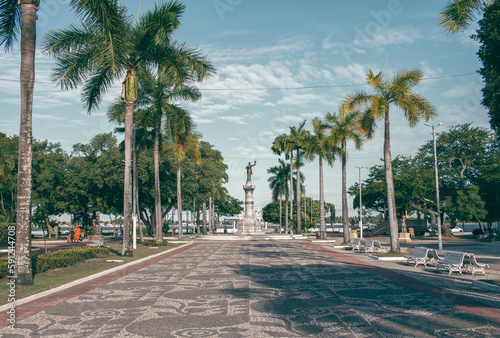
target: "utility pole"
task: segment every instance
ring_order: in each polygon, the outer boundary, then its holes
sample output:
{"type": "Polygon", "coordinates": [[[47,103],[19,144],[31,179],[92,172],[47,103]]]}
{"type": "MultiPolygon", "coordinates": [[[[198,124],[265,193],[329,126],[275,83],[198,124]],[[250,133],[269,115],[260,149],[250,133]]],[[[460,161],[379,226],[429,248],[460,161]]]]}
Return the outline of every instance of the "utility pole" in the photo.
{"type": "Polygon", "coordinates": [[[425,122],[425,126],[432,127],[433,139],[434,153],[435,175],[436,192],[437,214],[438,239],[439,250],[443,250],[442,242],[441,225],[440,208],[439,187],[438,172],[437,159],[436,142],[435,131],[435,127],[436,127],[442,124],[443,123],[439,123],[436,125],[431,125],[425,122]]]}

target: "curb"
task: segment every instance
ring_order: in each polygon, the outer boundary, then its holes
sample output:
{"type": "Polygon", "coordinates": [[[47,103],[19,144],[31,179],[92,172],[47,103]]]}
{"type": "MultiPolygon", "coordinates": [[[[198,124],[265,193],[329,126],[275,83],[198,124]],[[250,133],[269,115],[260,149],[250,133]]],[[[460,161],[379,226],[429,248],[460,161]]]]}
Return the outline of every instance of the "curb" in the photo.
{"type": "Polygon", "coordinates": [[[380,257],[372,255],[368,255],[368,257],[370,257],[376,260],[389,261],[403,261],[407,259],[403,257],[380,257]]]}
{"type": "Polygon", "coordinates": [[[477,287],[485,289],[491,291],[500,293],[500,286],[492,284],[478,280],[473,280],[472,283],[472,285],[477,287]]]}
{"type": "Polygon", "coordinates": [[[184,246],[194,243],[192,242],[186,242],[186,244],[146,257],[103,271],[59,286],[55,288],[51,289],[17,300],[13,303],[8,303],[0,306],[0,312],[4,312],[11,308],[12,304],[15,304],[16,307],[29,302],[43,297],[57,292],[83,283],[88,281],[111,273],[139,263],[143,262],[147,260],[164,254],[168,252],[174,251],[184,247],[184,246]]]}

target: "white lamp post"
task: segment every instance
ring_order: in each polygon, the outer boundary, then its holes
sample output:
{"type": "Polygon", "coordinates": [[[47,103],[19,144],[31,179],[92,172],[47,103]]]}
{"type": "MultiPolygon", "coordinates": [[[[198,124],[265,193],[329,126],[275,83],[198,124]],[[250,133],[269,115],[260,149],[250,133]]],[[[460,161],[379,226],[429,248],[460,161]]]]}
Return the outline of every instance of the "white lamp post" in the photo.
{"type": "Polygon", "coordinates": [[[356,168],[360,169],[359,170],[359,192],[360,196],[359,203],[359,220],[360,234],[360,238],[363,239],[363,232],[362,213],[362,195],[361,176],[361,168],[365,168],[362,166],[356,168]]]}
{"type": "Polygon", "coordinates": [[[431,125],[425,122],[425,126],[432,127],[433,138],[434,152],[435,176],[436,192],[437,214],[438,239],[439,250],[443,250],[442,241],[441,228],[440,209],[439,188],[438,174],[437,157],[436,146],[435,127],[436,127],[442,124],[443,123],[439,123],[436,125],[431,125]]]}

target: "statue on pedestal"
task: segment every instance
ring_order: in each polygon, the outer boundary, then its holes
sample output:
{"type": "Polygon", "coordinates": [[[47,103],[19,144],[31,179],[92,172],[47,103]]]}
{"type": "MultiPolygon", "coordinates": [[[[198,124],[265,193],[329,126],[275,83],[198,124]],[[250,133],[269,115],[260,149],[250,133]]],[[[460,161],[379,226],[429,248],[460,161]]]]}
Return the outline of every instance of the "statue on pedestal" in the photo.
{"type": "Polygon", "coordinates": [[[247,163],[249,164],[245,167],[247,171],[247,182],[250,181],[251,181],[251,176],[253,172],[252,171],[252,167],[256,165],[256,161],[255,160],[253,165],[252,166],[250,162],[247,163]]]}

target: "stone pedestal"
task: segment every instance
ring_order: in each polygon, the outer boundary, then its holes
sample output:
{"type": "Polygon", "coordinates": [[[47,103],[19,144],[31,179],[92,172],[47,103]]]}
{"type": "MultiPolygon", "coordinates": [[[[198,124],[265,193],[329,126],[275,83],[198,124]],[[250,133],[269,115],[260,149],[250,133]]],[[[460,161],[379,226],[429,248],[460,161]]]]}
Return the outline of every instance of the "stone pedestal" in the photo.
{"type": "Polygon", "coordinates": [[[350,230],[350,237],[351,239],[358,238],[358,234],[356,230],[350,230]]]}
{"type": "Polygon", "coordinates": [[[410,233],[405,232],[401,232],[400,234],[399,232],[399,243],[404,243],[406,244],[411,243],[410,233]]]}
{"type": "Polygon", "coordinates": [[[251,180],[247,180],[246,184],[242,187],[245,191],[245,209],[244,218],[238,221],[238,228],[235,235],[261,235],[265,233],[261,229],[261,222],[256,219],[254,215],[254,209],[253,192],[255,188],[252,184],[251,180]]]}

